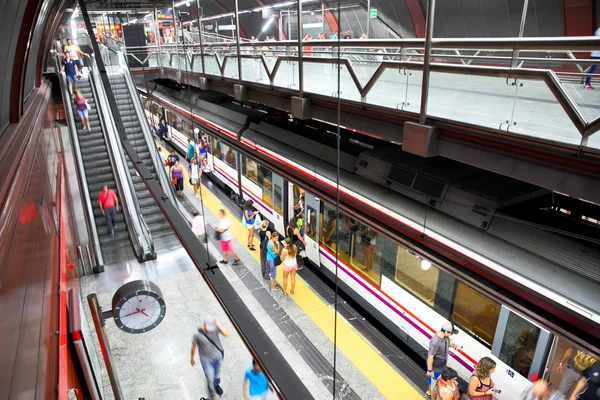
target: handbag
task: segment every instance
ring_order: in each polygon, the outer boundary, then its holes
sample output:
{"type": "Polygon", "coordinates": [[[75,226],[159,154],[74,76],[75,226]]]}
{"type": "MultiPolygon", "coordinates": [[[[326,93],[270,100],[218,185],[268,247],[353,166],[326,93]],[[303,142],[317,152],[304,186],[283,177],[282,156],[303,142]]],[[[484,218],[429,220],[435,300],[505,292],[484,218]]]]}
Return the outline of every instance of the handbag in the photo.
{"type": "Polygon", "coordinates": [[[198,332],[204,335],[207,340],[217,348],[217,349],[221,354],[223,358],[224,356],[224,350],[217,346],[215,342],[207,336],[203,329],[198,329],[198,332]]]}
{"type": "Polygon", "coordinates": [[[279,255],[277,255],[274,260],[275,267],[276,266],[277,266],[281,264],[282,264],[282,263],[281,259],[279,255]]]}
{"type": "Polygon", "coordinates": [[[176,178],[172,178],[171,180],[173,185],[177,184],[178,179],[176,178]]]}
{"type": "Polygon", "coordinates": [[[86,101],[85,105],[86,103],[86,108],[87,110],[91,110],[91,107],[86,101]]]}
{"type": "Polygon", "coordinates": [[[262,221],[260,217],[260,214],[258,214],[255,216],[254,225],[254,229],[256,230],[260,229],[262,221]]]}

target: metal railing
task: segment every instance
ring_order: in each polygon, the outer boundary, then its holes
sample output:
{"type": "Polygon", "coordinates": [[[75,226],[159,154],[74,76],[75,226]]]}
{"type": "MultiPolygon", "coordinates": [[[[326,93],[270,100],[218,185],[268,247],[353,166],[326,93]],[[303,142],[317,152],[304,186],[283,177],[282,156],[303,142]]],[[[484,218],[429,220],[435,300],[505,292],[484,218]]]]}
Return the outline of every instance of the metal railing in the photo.
{"type": "MultiPolygon", "coordinates": [[[[69,131],[73,147],[75,164],[78,177],[78,183],[82,197],[84,215],[86,222],[86,228],[88,235],[89,246],[91,246],[91,256],[88,249],[88,257],[90,264],[90,268],[94,271],[102,268],[104,263],[97,230],[95,223],[95,217],[92,204],[92,200],[90,195],[81,150],[77,133],[76,124],[65,74],[63,73],[58,73],[61,69],[59,59],[56,51],[52,50],[51,52],[54,63],[54,67],[57,73],[59,79],[61,92],[69,131]]],[[[81,268],[84,275],[88,272],[86,268],[81,268]]]]}
{"type": "Polygon", "coordinates": [[[90,67],[90,75],[91,85],[98,101],[98,113],[104,130],[107,146],[109,150],[109,157],[113,165],[113,171],[115,174],[115,180],[121,194],[123,202],[126,206],[123,213],[127,223],[134,247],[136,253],[136,257],[140,260],[146,260],[155,258],[154,244],[152,238],[149,228],[144,220],[139,203],[136,197],[134,186],[125,155],[118,136],[117,131],[110,108],[93,55],[90,67]]]}
{"type": "MultiPolygon", "coordinates": [[[[129,59],[134,59],[146,68],[160,66],[164,68],[178,68],[179,57],[185,56],[191,59],[190,71],[223,79],[231,79],[257,83],[257,76],[261,77],[261,83],[273,86],[283,86],[276,83],[283,65],[294,74],[291,82],[286,88],[296,90],[302,96],[306,71],[298,65],[328,64],[334,68],[338,66],[338,51],[341,59],[339,66],[346,70],[359,95],[358,101],[368,103],[367,97],[375,86],[385,81],[389,71],[399,71],[400,75],[425,71],[425,39],[352,39],[341,41],[341,48],[336,40],[318,40],[304,41],[300,47],[297,41],[260,42],[218,43],[191,44],[185,47],[169,45],[126,48],[129,59]],[[228,66],[231,58],[237,61],[238,56],[246,66],[241,69],[228,66]]],[[[592,76],[585,72],[587,67],[599,61],[589,58],[587,53],[600,48],[600,37],[545,37],[532,38],[433,39],[429,70],[435,74],[449,74],[464,80],[471,77],[501,78],[506,80],[506,84],[518,90],[523,81],[537,81],[546,87],[581,136],[581,145],[586,145],[588,137],[600,129],[600,118],[588,118],[564,85],[592,76]]],[[[401,111],[421,113],[404,106],[410,103],[408,99],[395,106],[401,111]]],[[[418,104],[429,101],[418,96],[411,103],[418,104]]],[[[331,96],[345,95],[332,89],[331,96]]],[[[414,84],[421,84],[420,80],[413,79],[414,84]]],[[[507,126],[512,126],[512,121],[507,121],[507,126]]]]}

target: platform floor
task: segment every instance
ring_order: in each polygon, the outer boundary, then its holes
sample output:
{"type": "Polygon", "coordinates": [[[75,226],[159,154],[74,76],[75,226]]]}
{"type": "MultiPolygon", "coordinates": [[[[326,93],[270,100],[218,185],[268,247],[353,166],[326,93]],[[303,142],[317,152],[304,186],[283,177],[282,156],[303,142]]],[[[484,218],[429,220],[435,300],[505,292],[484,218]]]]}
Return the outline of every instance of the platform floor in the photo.
{"type": "MultiPolygon", "coordinates": [[[[231,331],[231,338],[225,340],[226,358],[223,369],[223,399],[242,399],[242,375],[251,361],[249,353],[183,248],[159,253],[157,259],[140,265],[136,260],[106,267],[104,274],[82,278],[82,294],[97,293],[101,306],[109,309],[112,296],[118,287],[131,280],[148,279],[158,284],[166,298],[168,310],[165,319],[159,327],[143,335],[129,335],[117,329],[112,320],[107,320],[107,329],[125,399],[196,399],[207,393],[204,377],[199,363],[193,368],[189,363],[191,336],[205,315],[212,314],[231,331]]],[[[241,212],[208,180],[203,188],[203,205],[193,194],[186,178],[184,206],[190,212],[193,208],[202,209],[209,227],[209,253],[218,260],[221,256],[211,230],[217,223],[216,213],[222,207],[231,213],[234,249],[243,262],[236,266],[228,265],[220,268],[269,336],[316,399],[331,399],[333,387],[333,305],[330,290],[308,269],[299,272],[294,297],[268,291],[268,282],[260,277],[259,252],[250,252],[245,245],[247,234],[240,221],[241,212]]],[[[336,383],[338,399],[422,399],[425,382],[423,370],[409,359],[348,305],[340,300],[337,337],[336,383]]],[[[104,376],[105,392],[110,393],[108,377],[104,376]]],[[[281,285],[281,269],[277,277],[281,285]]]]}

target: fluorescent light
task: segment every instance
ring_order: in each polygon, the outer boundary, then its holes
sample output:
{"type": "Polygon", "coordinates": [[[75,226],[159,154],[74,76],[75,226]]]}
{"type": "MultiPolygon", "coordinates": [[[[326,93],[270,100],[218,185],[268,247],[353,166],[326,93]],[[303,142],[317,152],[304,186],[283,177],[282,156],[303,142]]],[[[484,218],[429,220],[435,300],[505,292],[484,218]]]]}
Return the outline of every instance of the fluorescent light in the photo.
{"type": "Polygon", "coordinates": [[[424,271],[426,271],[430,269],[432,265],[432,263],[428,260],[424,259],[420,259],[419,262],[419,267],[424,271]]]}
{"type": "Polygon", "coordinates": [[[267,30],[269,25],[274,21],[274,17],[271,17],[264,25],[261,30],[261,33],[263,33],[267,30]]]}
{"type": "Polygon", "coordinates": [[[80,11],[79,7],[77,7],[72,14],[71,19],[74,20],[78,15],[80,11]]]}

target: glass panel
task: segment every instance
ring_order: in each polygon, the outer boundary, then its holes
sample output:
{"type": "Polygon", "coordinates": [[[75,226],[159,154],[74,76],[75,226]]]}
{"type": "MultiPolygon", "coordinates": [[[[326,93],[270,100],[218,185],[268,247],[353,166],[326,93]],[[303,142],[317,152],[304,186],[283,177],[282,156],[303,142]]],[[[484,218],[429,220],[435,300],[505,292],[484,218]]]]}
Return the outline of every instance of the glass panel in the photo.
{"type": "Polygon", "coordinates": [[[436,291],[438,279],[440,273],[438,268],[430,265],[429,269],[423,269],[420,265],[421,258],[409,253],[408,251],[399,246],[396,257],[394,261],[395,267],[394,280],[414,295],[422,300],[432,307],[435,302],[436,291]]]}
{"type": "Polygon", "coordinates": [[[192,60],[192,71],[202,73],[202,58],[200,54],[194,54],[192,60]]]}
{"type": "Polygon", "coordinates": [[[452,321],[457,325],[483,341],[491,348],[495,333],[501,307],[500,305],[477,291],[458,281],[452,315],[452,321]]]}
{"type": "Polygon", "coordinates": [[[277,184],[274,184],[274,208],[275,212],[281,215],[283,214],[283,190],[281,186],[277,184]]]}
{"type": "Polygon", "coordinates": [[[579,145],[581,141],[581,135],[571,121],[546,84],[542,81],[520,80],[517,91],[517,97],[514,109],[513,125],[510,126],[510,132],[518,133],[557,142],[579,145]]]}
{"type": "Polygon", "coordinates": [[[273,207],[273,200],[272,198],[273,194],[273,190],[272,177],[271,172],[262,166],[258,165],[258,183],[260,187],[261,185],[262,191],[262,199],[268,206],[273,207]]]}
{"type": "Polygon", "coordinates": [[[238,79],[239,78],[238,71],[238,61],[237,57],[231,56],[226,59],[225,69],[224,72],[224,76],[228,78],[238,79]]]}
{"type": "Polygon", "coordinates": [[[258,167],[257,163],[253,160],[245,156],[242,156],[243,164],[242,163],[243,168],[242,172],[244,176],[253,182],[257,184],[258,184],[258,167]]]}
{"type": "Polygon", "coordinates": [[[150,56],[148,60],[148,63],[149,67],[157,67],[159,66],[158,55],[157,53],[153,52],[150,56]]]}
{"type": "Polygon", "coordinates": [[[235,151],[226,144],[219,139],[213,138],[213,143],[215,150],[214,156],[228,164],[231,167],[235,169],[236,167],[236,160],[235,151]]]}
{"type": "Polygon", "coordinates": [[[309,206],[307,206],[307,222],[305,223],[306,235],[313,240],[316,241],[316,214],[317,216],[315,209],[309,206]]]}
{"type": "Polygon", "coordinates": [[[298,63],[289,61],[282,61],[280,65],[274,80],[274,85],[290,89],[298,89],[299,85],[298,74],[298,63]]]}
{"type": "Polygon", "coordinates": [[[262,61],[259,59],[250,59],[242,58],[242,66],[243,80],[248,81],[265,84],[269,84],[270,82],[268,75],[264,68],[262,61]]]}
{"type": "Polygon", "coordinates": [[[422,72],[403,69],[399,70],[391,69],[386,69],[377,81],[371,90],[367,95],[367,102],[371,104],[413,112],[419,112],[421,95],[422,72]]]}
{"type": "Polygon", "coordinates": [[[516,87],[506,83],[506,78],[485,77],[432,72],[431,76],[428,105],[428,111],[430,115],[457,121],[498,129],[502,123],[504,127],[512,114],[516,87]]]}
{"type": "Polygon", "coordinates": [[[540,334],[540,329],[528,321],[513,312],[510,312],[507,325],[506,331],[503,338],[499,359],[527,378],[529,374],[532,361],[540,334]]]}
{"type": "MultiPolygon", "coordinates": [[[[305,91],[333,97],[337,96],[337,70],[336,65],[306,62],[304,62],[304,87],[305,91]]],[[[341,97],[348,100],[361,101],[360,93],[353,80],[347,68],[342,66],[340,79],[341,97]]]]}
{"type": "Polygon", "coordinates": [[[221,76],[221,74],[218,63],[217,62],[216,56],[212,55],[205,55],[205,64],[206,72],[207,74],[221,76]]]}
{"type": "Polygon", "coordinates": [[[588,141],[587,146],[591,148],[600,149],[600,134],[597,132],[588,138],[588,141]]]}
{"type": "Polygon", "coordinates": [[[165,67],[169,67],[171,66],[170,61],[170,57],[169,53],[165,52],[164,52],[162,53],[161,54],[162,62],[162,66],[165,67]]]}
{"type": "Polygon", "coordinates": [[[293,208],[293,212],[295,216],[299,216],[301,217],[304,211],[305,197],[305,190],[302,188],[294,184],[293,189],[293,202],[294,206],[293,208]]]}

